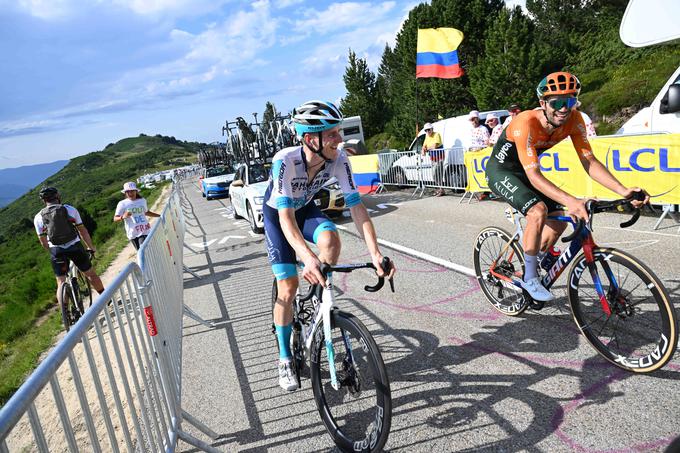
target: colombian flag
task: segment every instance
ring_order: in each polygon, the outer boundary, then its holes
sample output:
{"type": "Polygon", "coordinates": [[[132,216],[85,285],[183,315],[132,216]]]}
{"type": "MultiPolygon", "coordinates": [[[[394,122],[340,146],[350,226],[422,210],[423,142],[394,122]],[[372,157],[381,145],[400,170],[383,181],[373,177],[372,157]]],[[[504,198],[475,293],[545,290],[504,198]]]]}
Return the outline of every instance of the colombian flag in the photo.
{"type": "Polygon", "coordinates": [[[462,41],[464,36],[462,32],[453,28],[437,28],[433,29],[418,29],[416,72],[416,78],[426,78],[428,77],[449,79],[461,77],[464,73],[463,69],[459,66],[457,48],[462,41]]]}

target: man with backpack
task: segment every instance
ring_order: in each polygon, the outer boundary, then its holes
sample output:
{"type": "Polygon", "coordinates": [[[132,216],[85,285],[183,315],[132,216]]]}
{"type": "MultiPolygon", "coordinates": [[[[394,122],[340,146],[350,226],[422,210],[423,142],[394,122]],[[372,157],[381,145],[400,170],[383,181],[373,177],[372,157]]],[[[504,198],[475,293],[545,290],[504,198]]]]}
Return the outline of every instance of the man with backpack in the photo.
{"type": "Polygon", "coordinates": [[[53,187],[45,187],[40,191],[39,196],[46,206],[34,217],[34,225],[40,241],[43,247],[50,252],[52,265],[58,285],[57,290],[57,297],[60,303],[59,297],[61,284],[65,281],[69,266],[69,261],[73,261],[76,266],[86,275],[94,289],[100,294],[105,290],[91,263],[90,256],[95,252],[89,232],[84,226],[80,215],[76,208],[66,204],[62,204],[58,190],[53,187]],[[81,237],[87,248],[87,253],[81,242],[81,237]]]}

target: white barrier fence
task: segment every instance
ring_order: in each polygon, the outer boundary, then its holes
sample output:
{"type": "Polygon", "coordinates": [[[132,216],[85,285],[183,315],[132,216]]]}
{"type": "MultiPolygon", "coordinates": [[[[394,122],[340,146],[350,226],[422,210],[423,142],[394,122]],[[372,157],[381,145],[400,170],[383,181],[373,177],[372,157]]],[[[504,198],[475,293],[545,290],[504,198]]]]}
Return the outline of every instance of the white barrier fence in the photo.
{"type": "Polygon", "coordinates": [[[465,149],[461,147],[431,150],[424,154],[412,151],[384,153],[378,154],[378,166],[382,185],[386,186],[391,185],[406,187],[411,186],[418,190],[426,187],[459,190],[465,190],[467,183],[467,175],[464,163],[464,155],[465,149]]]}
{"type": "Polygon", "coordinates": [[[138,253],[139,265],[130,262],[43,361],[0,411],[0,453],[19,451],[62,451],[67,449],[72,452],[175,451],[178,438],[205,451],[215,452],[220,451],[181,430],[182,422],[189,422],[213,439],[218,435],[181,409],[181,377],[183,293],[183,242],[185,227],[181,204],[180,185],[174,185],[171,196],[161,216],[138,253]]]}

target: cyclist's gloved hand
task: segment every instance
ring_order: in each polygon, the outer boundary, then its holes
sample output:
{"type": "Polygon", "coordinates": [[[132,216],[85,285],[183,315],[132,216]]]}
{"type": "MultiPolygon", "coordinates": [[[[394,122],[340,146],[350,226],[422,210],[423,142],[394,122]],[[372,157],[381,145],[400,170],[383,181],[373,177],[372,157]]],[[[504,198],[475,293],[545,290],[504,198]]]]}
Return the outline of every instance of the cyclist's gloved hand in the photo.
{"type": "Polygon", "coordinates": [[[320,270],[321,263],[316,255],[312,255],[303,261],[304,266],[302,272],[302,277],[311,284],[320,284],[325,286],[325,280],[320,270]]]}
{"type": "Polygon", "coordinates": [[[585,206],[587,200],[583,199],[573,198],[570,202],[566,203],[567,210],[568,210],[567,214],[576,220],[583,219],[584,221],[588,221],[588,214],[587,210],[585,206]]]}
{"type": "Polygon", "coordinates": [[[645,190],[638,187],[631,187],[621,194],[624,198],[631,200],[631,204],[634,208],[639,209],[644,205],[649,203],[650,199],[649,194],[645,190]]]}

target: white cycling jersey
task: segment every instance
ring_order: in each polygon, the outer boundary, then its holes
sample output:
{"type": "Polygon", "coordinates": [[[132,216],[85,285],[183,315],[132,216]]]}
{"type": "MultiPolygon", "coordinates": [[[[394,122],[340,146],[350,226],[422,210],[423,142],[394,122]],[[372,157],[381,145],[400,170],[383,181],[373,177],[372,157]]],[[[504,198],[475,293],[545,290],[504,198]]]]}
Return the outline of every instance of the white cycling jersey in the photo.
{"type": "Polygon", "coordinates": [[[339,150],[337,158],[332,161],[324,163],[322,168],[315,176],[312,181],[308,184],[307,169],[307,163],[301,146],[296,146],[283,149],[274,155],[273,159],[269,185],[265,195],[265,203],[270,207],[276,209],[292,208],[298,210],[311,201],[314,196],[329,179],[336,177],[344,196],[346,207],[353,207],[361,202],[360,197],[353,179],[351,166],[347,156],[343,150],[339,150]]]}

